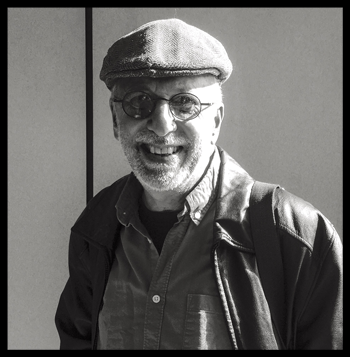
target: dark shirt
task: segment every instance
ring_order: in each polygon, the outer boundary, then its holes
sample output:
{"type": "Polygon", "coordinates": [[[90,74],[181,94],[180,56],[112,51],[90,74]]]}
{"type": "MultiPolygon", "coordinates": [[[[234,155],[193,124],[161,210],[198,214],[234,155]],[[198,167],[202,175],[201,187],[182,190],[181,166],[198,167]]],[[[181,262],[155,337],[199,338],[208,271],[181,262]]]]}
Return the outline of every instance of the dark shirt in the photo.
{"type": "Polygon", "coordinates": [[[176,222],[166,235],[160,256],[154,244],[152,235],[141,222],[138,212],[142,188],[136,179],[125,188],[116,205],[118,219],[124,226],[120,234],[120,239],[115,252],[115,257],[109,277],[104,296],[104,304],[99,316],[99,349],[232,349],[224,315],[221,305],[211,261],[211,249],[213,242],[213,231],[212,227],[215,211],[216,186],[220,162],[220,158],[216,150],[207,173],[196,187],[187,197],[183,210],[177,214],[176,222]]]}
{"type": "Polygon", "coordinates": [[[139,216],[141,221],[145,227],[151,238],[159,254],[160,254],[166,236],[169,231],[177,221],[177,216],[180,211],[152,211],[147,208],[142,199],[139,199],[139,216]]]}

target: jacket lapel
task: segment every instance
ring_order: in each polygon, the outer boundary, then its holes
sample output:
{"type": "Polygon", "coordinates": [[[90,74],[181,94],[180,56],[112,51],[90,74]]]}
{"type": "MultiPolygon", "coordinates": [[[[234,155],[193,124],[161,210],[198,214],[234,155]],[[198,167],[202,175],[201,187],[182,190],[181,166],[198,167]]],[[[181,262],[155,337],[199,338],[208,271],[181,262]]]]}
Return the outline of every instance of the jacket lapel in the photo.
{"type": "Polygon", "coordinates": [[[244,169],[232,158],[219,147],[221,158],[221,166],[218,181],[219,186],[217,199],[216,216],[214,224],[214,234],[217,239],[223,239],[228,240],[231,245],[239,249],[249,252],[254,252],[254,247],[249,230],[249,202],[250,194],[254,181],[244,169]]]}
{"type": "Polygon", "coordinates": [[[214,236],[215,244],[212,252],[215,272],[222,301],[235,348],[242,349],[279,349],[274,334],[269,308],[264,293],[257,268],[254,246],[250,232],[249,207],[249,202],[251,190],[254,180],[229,156],[221,149],[222,168],[219,177],[219,188],[216,215],[214,226],[214,236]]]}

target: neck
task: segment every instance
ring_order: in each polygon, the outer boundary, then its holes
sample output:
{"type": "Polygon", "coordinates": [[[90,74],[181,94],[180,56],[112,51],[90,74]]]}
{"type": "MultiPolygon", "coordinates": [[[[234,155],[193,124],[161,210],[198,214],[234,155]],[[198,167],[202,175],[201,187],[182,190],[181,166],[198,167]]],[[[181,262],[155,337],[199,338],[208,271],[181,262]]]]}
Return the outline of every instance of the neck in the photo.
{"type": "Polygon", "coordinates": [[[183,207],[186,195],[181,194],[177,192],[169,191],[162,192],[152,191],[148,189],[144,189],[143,197],[142,198],[146,206],[149,210],[156,211],[163,211],[167,210],[174,211],[179,210],[183,207]]]}

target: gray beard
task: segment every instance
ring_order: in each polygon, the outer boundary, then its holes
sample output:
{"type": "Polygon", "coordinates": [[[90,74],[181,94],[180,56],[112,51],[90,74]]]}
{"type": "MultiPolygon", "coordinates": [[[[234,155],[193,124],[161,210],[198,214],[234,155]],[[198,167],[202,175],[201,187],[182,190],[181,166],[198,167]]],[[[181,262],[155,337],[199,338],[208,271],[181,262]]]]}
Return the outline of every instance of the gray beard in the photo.
{"type": "MultiPolygon", "coordinates": [[[[165,145],[169,145],[173,144],[183,146],[184,153],[186,156],[185,161],[181,167],[176,169],[163,164],[154,165],[153,167],[147,167],[143,161],[140,152],[135,148],[129,146],[129,141],[127,137],[120,136],[120,142],[125,155],[135,175],[143,186],[158,192],[172,191],[180,193],[184,193],[189,191],[194,183],[196,176],[196,170],[201,169],[197,167],[200,160],[200,156],[202,144],[201,142],[189,143],[182,139],[169,137],[165,138],[160,138],[152,135],[140,133],[136,138],[136,142],[140,142],[152,144],[165,145]]],[[[206,168],[203,166],[202,171],[206,168]]]]}

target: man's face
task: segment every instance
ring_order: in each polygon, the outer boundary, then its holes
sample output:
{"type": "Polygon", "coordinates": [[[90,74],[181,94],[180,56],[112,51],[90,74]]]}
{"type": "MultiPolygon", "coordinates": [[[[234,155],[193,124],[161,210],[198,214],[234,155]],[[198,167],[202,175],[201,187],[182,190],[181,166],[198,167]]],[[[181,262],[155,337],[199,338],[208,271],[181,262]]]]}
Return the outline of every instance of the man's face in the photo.
{"type": "Polygon", "coordinates": [[[117,84],[112,91],[112,97],[122,100],[126,93],[134,91],[142,91],[154,98],[162,97],[168,99],[179,93],[191,93],[197,96],[202,103],[216,102],[212,106],[204,110],[194,119],[184,122],[174,118],[169,108],[169,102],[162,100],[158,101],[152,114],[146,119],[135,119],[129,116],[123,111],[121,103],[110,102],[114,121],[114,130],[115,136],[120,142],[127,159],[136,176],[144,187],[157,191],[173,191],[185,194],[194,186],[201,177],[207,166],[218,136],[223,114],[223,108],[219,86],[214,76],[209,76],[177,77],[155,79],[151,78],[130,78],[118,80],[117,84]]]}

